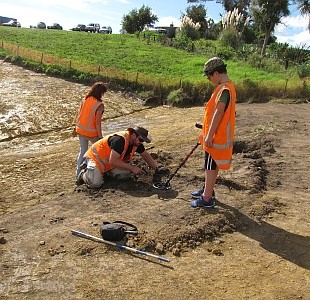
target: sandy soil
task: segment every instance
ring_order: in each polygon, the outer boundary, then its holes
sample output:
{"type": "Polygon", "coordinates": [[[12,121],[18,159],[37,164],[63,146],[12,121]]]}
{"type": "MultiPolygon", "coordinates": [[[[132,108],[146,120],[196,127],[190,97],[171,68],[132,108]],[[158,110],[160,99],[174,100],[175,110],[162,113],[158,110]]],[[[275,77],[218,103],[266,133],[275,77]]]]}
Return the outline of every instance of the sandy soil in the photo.
{"type": "MultiPolygon", "coordinates": [[[[200,146],[171,180],[172,190],[164,191],[152,188],[152,172],[128,181],[107,181],[102,189],[95,191],[75,186],[75,161],[78,150],[78,140],[70,135],[80,102],[88,87],[24,70],[0,61],[0,178],[1,182],[0,201],[0,299],[284,299],[310,299],[310,235],[309,189],[310,147],[309,130],[310,104],[237,104],[237,130],[233,168],[221,173],[216,185],[218,204],[214,209],[194,209],[189,206],[190,192],[203,185],[203,153],[200,146]],[[74,236],[70,230],[78,230],[98,237],[101,222],[121,220],[135,224],[139,231],[138,237],[129,236],[122,244],[167,258],[171,262],[162,262],[158,259],[130,252],[74,236]]],[[[105,100],[106,112],[103,122],[104,132],[108,133],[137,124],[149,129],[153,138],[151,153],[160,165],[174,172],[196,143],[199,131],[193,126],[202,119],[203,108],[148,107],[127,94],[109,92],[105,100]]],[[[134,162],[145,167],[137,156],[134,162]]]]}

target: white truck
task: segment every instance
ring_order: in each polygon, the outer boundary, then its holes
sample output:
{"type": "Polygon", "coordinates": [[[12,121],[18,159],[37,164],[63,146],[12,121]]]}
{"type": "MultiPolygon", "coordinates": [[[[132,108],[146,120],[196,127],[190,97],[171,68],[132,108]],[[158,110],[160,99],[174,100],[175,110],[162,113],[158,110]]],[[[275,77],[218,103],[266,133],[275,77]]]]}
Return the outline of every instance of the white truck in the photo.
{"type": "Polygon", "coordinates": [[[86,26],[85,31],[87,32],[91,32],[96,33],[96,32],[98,33],[100,29],[100,24],[96,23],[90,23],[86,26]]]}

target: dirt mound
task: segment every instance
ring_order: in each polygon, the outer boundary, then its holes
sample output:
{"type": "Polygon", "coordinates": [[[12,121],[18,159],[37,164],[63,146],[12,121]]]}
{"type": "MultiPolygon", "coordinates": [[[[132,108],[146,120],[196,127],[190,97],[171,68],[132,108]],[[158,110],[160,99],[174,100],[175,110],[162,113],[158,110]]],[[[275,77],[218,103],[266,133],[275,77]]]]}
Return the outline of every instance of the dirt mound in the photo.
{"type": "MultiPolygon", "coordinates": [[[[170,251],[177,256],[183,252],[201,245],[204,241],[209,241],[224,233],[230,233],[246,226],[236,215],[233,211],[223,208],[219,200],[215,209],[185,211],[183,205],[188,203],[189,199],[177,199],[185,202],[180,204],[176,203],[163,204],[167,212],[158,214],[153,213],[153,207],[149,208],[149,212],[144,211],[148,217],[149,227],[144,225],[144,229],[138,237],[128,237],[127,245],[133,246],[141,249],[162,254],[170,251]]],[[[179,193],[184,190],[190,185],[196,187],[203,185],[204,177],[190,174],[186,176],[182,175],[182,168],[178,171],[172,179],[173,190],[158,190],[153,188],[153,172],[137,157],[132,161],[146,171],[146,175],[142,178],[134,177],[128,180],[113,180],[106,177],[104,187],[95,191],[89,189],[85,186],[77,188],[76,192],[83,193],[100,203],[102,211],[116,210],[111,199],[121,199],[121,210],[129,211],[138,210],[137,203],[132,201],[131,197],[137,197],[145,199],[156,196],[161,200],[167,202],[179,197],[179,193]]],[[[237,140],[234,152],[242,154],[240,158],[242,167],[242,175],[235,171],[236,177],[229,178],[219,177],[216,186],[222,186],[230,190],[241,191],[251,194],[263,193],[266,189],[268,172],[266,163],[263,157],[274,153],[272,141],[258,138],[249,142],[237,140]],[[246,167],[247,172],[243,172],[246,167]],[[243,178],[247,178],[245,183],[243,178]]],[[[170,170],[159,179],[164,183],[169,179],[169,175],[177,169],[172,167],[176,160],[182,162],[182,158],[172,156],[170,152],[159,151],[150,153],[158,165],[170,170]]],[[[263,202],[253,208],[249,205],[249,213],[254,217],[260,219],[280,206],[277,201],[270,201],[267,203],[263,202]]],[[[238,159],[235,164],[239,165],[238,159]]]]}

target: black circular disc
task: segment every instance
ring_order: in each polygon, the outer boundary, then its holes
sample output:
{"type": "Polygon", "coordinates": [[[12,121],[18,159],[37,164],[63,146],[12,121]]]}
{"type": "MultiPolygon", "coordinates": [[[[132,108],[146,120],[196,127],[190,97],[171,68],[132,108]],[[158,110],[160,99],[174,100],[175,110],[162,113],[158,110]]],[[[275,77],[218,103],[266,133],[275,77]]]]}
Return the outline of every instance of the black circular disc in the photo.
{"type": "Polygon", "coordinates": [[[170,183],[158,182],[156,183],[154,183],[153,186],[155,189],[166,190],[170,190],[171,188],[171,187],[170,183]]]}

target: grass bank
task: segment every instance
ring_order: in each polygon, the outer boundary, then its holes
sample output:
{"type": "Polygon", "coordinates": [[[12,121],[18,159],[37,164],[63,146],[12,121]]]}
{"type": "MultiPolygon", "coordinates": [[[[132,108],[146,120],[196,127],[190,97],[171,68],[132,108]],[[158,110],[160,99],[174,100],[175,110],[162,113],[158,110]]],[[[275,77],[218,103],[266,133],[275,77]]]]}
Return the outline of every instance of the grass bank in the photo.
{"type": "MultiPolygon", "coordinates": [[[[139,93],[144,98],[156,98],[160,102],[168,98],[176,103],[181,102],[192,104],[204,102],[205,98],[211,94],[212,87],[202,75],[202,68],[205,61],[210,57],[216,55],[216,47],[211,48],[213,52],[204,55],[192,53],[165,46],[155,40],[144,39],[135,35],[108,35],[79,32],[0,27],[0,44],[5,55],[9,53],[14,57],[12,61],[29,60],[28,67],[33,62],[37,69],[52,74],[67,77],[82,82],[102,79],[110,84],[111,88],[118,88],[129,89],[139,93]],[[170,92],[174,93],[172,98],[170,92]]],[[[230,78],[235,82],[238,89],[238,101],[268,101],[271,97],[284,98],[296,98],[301,99],[310,98],[308,83],[299,79],[294,69],[285,70],[277,67],[273,73],[254,68],[242,60],[228,60],[227,62],[230,78]]]]}

